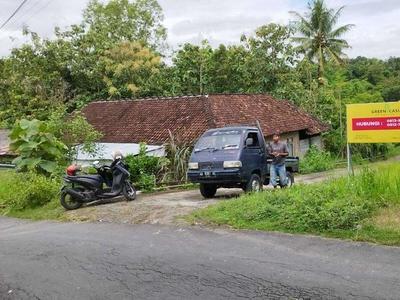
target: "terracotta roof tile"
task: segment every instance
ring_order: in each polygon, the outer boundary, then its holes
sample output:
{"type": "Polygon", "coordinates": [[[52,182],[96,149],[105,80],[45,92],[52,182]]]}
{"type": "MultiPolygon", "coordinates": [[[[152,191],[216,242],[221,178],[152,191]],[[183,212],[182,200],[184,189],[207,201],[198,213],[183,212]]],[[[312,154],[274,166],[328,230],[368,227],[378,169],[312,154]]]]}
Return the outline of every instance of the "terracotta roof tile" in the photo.
{"type": "Polygon", "coordinates": [[[214,94],[214,95],[143,99],[116,101],[101,101],[93,102],[82,110],[88,121],[97,130],[105,134],[100,142],[117,143],[136,143],[143,142],[154,145],[161,145],[169,140],[169,130],[180,137],[183,141],[193,142],[207,129],[233,124],[255,124],[255,120],[259,120],[264,136],[272,135],[277,129],[283,133],[301,130],[307,130],[313,134],[329,130],[328,126],[314,118],[287,100],[276,100],[264,94],[214,94]]]}

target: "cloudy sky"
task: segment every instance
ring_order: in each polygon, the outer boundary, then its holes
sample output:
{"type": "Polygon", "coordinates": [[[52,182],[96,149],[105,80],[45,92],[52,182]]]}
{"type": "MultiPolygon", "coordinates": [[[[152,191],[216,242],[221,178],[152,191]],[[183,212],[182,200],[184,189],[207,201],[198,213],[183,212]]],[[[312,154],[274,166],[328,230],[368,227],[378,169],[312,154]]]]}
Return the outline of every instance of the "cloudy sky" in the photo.
{"type": "MultiPolygon", "coordinates": [[[[168,30],[168,42],[173,48],[177,48],[179,44],[187,43],[198,44],[201,40],[206,39],[210,41],[211,45],[216,47],[221,43],[226,45],[238,43],[242,34],[251,35],[258,27],[271,23],[287,24],[292,17],[289,13],[292,9],[302,14],[307,11],[307,4],[309,0],[157,0],[163,9],[165,18],[164,23],[168,30]]],[[[324,0],[328,7],[336,10],[345,5],[337,26],[348,24],[355,24],[354,28],[344,36],[353,48],[346,52],[349,57],[354,58],[360,56],[372,57],[386,59],[392,56],[400,57],[400,0],[324,0]]],[[[18,12],[4,25],[10,17],[24,0],[0,0],[0,47],[0,56],[8,56],[12,47],[18,47],[27,40],[21,34],[24,25],[42,37],[52,38],[54,26],[59,26],[63,29],[67,29],[69,25],[80,23],[82,11],[86,6],[87,0],[27,0],[18,12]]]]}

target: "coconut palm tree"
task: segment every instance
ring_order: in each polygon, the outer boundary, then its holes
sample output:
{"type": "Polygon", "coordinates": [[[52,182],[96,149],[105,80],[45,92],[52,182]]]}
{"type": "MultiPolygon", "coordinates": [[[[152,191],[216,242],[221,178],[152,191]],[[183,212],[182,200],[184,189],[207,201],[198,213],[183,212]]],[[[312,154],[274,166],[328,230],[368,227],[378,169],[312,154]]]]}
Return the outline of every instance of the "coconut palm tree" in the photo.
{"type": "Polygon", "coordinates": [[[302,36],[292,38],[294,42],[300,43],[298,49],[312,60],[315,59],[318,63],[318,85],[322,86],[322,77],[325,63],[327,62],[342,65],[344,64],[344,59],[347,57],[342,50],[351,48],[348,44],[346,40],[339,38],[352,28],[355,24],[350,24],[342,26],[336,29],[333,28],[337,22],[341,12],[344,7],[343,5],[336,13],[333,9],[327,8],[323,0],[314,0],[308,3],[308,10],[303,17],[300,13],[293,11],[289,12],[297,18],[292,24],[298,33],[300,33],[302,36]]]}

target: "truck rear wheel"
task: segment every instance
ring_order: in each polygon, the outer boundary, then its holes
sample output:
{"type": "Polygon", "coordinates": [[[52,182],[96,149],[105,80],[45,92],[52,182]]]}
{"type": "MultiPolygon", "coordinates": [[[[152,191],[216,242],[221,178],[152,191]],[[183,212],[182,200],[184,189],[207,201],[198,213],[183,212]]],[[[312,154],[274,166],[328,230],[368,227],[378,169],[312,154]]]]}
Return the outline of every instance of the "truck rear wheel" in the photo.
{"type": "Polygon", "coordinates": [[[212,184],[208,184],[200,183],[200,191],[202,196],[206,198],[213,198],[215,196],[217,188],[216,187],[216,186],[212,184]]]}
{"type": "MultiPolygon", "coordinates": [[[[291,187],[294,183],[294,177],[292,173],[288,171],[286,171],[286,184],[288,184],[284,187],[291,187]]],[[[281,188],[283,187],[280,183],[278,184],[282,187],[281,188]]]]}
{"type": "Polygon", "coordinates": [[[248,182],[245,188],[245,192],[258,192],[262,190],[262,183],[260,177],[256,174],[252,174],[249,181],[248,182]]]}

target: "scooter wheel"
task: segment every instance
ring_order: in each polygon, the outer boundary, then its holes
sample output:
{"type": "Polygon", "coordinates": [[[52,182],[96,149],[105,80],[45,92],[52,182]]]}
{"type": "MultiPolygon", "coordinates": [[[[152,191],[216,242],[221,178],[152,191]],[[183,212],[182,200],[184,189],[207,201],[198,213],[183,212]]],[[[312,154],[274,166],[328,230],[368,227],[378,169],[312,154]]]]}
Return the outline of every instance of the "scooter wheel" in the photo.
{"type": "Polygon", "coordinates": [[[63,207],[68,210],[72,210],[80,208],[83,204],[83,203],[78,201],[75,199],[70,195],[63,191],[60,197],[60,202],[63,207]]]}
{"type": "Polygon", "coordinates": [[[132,201],[136,199],[136,191],[133,185],[129,182],[125,182],[124,186],[123,187],[122,192],[127,201],[132,201]]]}

